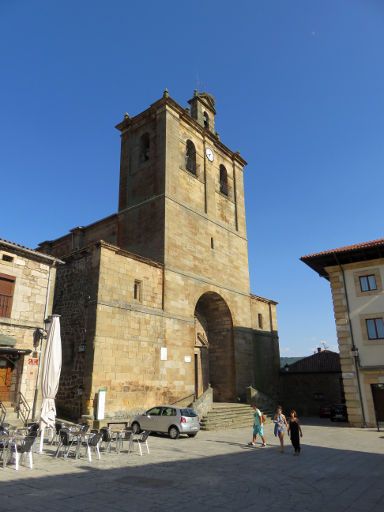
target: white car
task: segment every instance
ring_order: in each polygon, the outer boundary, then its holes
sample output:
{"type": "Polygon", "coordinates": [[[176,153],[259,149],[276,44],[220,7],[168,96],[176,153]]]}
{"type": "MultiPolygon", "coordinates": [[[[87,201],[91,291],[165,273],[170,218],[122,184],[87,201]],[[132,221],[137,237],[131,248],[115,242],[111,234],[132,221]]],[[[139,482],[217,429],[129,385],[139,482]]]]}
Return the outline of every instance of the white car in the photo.
{"type": "Polygon", "coordinates": [[[173,439],[177,439],[181,434],[185,434],[191,437],[195,437],[200,429],[199,419],[197,413],[192,408],[179,408],[172,406],[157,406],[150,409],[144,413],[135,417],[132,422],[131,426],[134,433],[138,433],[144,430],[155,432],[166,433],[173,439]]]}

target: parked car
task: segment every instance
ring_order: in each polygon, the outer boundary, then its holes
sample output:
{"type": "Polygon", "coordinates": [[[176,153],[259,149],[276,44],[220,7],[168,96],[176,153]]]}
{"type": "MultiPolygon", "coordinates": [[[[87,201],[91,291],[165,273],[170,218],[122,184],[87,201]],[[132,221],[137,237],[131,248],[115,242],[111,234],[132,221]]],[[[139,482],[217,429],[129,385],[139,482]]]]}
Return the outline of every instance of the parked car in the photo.
{"type": "Polygon", "coordinates": [[[331,412],[331,407],[329,404],[328,406],[324,406],[320,407],[319,412],[319,417],[322,418],[330,418],[331,412]]]}
{"type": "Polygon", "coordinates": [[[343,404],[334,404],[336,405],[332,405],[330,417],[331,421],[341,421],[346,422],[348,421],[347,410],[346,406],[343,404]]]}
{"type": "Polygon", "coordinates": [[[143,414],[136,416],[131,423],[133,433],[138,433],[143,430],[147,430],[162,433],[167,433],[171,439],[177,439],[181,434],[185,434],[191,437],[195,437],[200,429],[199,419],[197,413],[192,408],[179,408],[172,406],[157,406],[150,409],[143,414]]]}

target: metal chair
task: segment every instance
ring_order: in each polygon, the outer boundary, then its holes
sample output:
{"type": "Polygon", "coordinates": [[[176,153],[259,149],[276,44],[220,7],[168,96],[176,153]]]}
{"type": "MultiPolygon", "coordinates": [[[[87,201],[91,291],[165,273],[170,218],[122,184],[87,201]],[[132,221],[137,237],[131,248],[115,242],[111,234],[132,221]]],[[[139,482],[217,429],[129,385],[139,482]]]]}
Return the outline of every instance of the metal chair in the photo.
{"type": "Polygon", "coordinates": [[[63,450],[64,454],[64,458],[67,458],[69,454],[72,447],[75,446],[78,452],[78,438],[72,435],[69,428],[62,428],[59,432],[59,440],[57,449],[54,457],[58,457],[63,450]]]}
{"type": "Polygon", "coordinates": [[[134,443],[136,443],[138,447],[140,455],[141,457],[143,453],[142,450],[142,445],[145,445],[148,454],[150,453],[148,443],[148,438],[151,432],[149,431],[143,431],[140,435],[136,436],[136,437],[132,434],[130,438],[130,443],[129,452],[134,449],[134,443]]]}
{"type": "Polygon", "coordinates": [[[80,431],[85,434],[86,433],[87,433],[90,427],[90,425],[86,423],[83,423],[78,425],[80,431]]]}
{"type": "Polygon", "coordinates": [[[53,445],[60,442],[60,429],[61,431],[64,427],[65,429],[65,424],[61,422],[56,422],[55,425],[55,431],[53,436],[52,437],[50,444],[53,445]]]}
{"type": "Polygon", "coordinates": [[[9,458],[9,438],[8,433],[4,432],[4,430],[0,429],[0,462],[2,462],[3,468],[5,468],[9,458]]]}
{"type": "Polygon", "coordinates": [[[97,457],[100,461],[100,453],[99,446],[102,441],[102,436],[104,435],[100,432],[94,434],[88,439],[85,442],[86,449],[89,462],[92,462],[92,458],[91,454],[92,450],[92,448],[97,455],[97,457]]]}
{"type": "Polygon", "coordinates": [[[39,423],[32,423],[27,427],[28,435],[35,435],[37,436],[39,432],[40,428],[40,427],[39,423]]]}
{"type": "Polygon", "coordinates": [[[26,456],[28,456],[29,464],[30,469],[33,469],[33,458],[32,451],[33,445],[37,437],[37,431],[35,431],[26,436],[21,440],[9,443],[10,451],[14,453],[15,459],[15,469],[18,470],[22,460],[26,456]]]}
{"type": "Polygon", "coordinates": [[[102,437],[100,447],[104,445],[105,444],[106,445],[105,450],[106,453],[111,451],[111,446],[113,439],[110,429],[107,427],[103,427],[99,430],[102,435],[102,437]]]}
{"type": "Polygon", "coordinates": [[[126,434],[126,430],[117,431],[113,432],[109,427],[103,427],[99,430],[102,434],[102,443],[106,445],[105,451],[110,453],[113,443],[115,443],[115,452],[119,454],[123,446],[123,440],[127,439],[126,434]]]}

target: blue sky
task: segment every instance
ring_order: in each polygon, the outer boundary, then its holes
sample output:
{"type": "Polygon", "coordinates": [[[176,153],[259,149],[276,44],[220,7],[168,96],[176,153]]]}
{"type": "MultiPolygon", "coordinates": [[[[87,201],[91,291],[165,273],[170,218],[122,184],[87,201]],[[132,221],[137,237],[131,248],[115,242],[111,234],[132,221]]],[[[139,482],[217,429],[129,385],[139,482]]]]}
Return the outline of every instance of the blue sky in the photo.
{"type": "Polygon", "coordinates": [[[252,292],[279,300],[278,317],[282,355],[307,355],[324,339],[331,348],[337,345],[328,283],[299,261],[300,255],[383,236],[382,198],[384,159],[384,3],[379,0],[262,0],[161,1],[87,0],[78,1],[0,0],[0,142],[1,198],[0,236],[33,247],[40,241],[57,237],[78,225],[84,225],[116,211],[119,161],[119,133],[113,128],[127,110],[133,116],[160,97],[166,86],[172,97],[185,106],[195,87],[215,94],[217,105],[217,128],[224,143],[244,156],[248,163],[245,175],[247,218],[252,292]]]}

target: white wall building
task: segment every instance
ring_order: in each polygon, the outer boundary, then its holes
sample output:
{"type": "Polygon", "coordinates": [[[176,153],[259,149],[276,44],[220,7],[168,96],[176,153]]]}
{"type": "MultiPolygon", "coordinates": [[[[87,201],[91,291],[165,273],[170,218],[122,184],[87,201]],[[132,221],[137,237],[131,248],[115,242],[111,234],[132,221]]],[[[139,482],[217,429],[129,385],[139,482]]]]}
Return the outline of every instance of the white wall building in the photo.
{"type": "Polygon", "coordinates": [[[384,238],[373,241],[344,247],[302,257],[301,260],[322,276],[329,280],[331,285],[343,380],[346,402],[350,424],[354,426],[376,426],[378,422],[384,422],[384,292],[383,288],[384,278],[384,238]]]}

